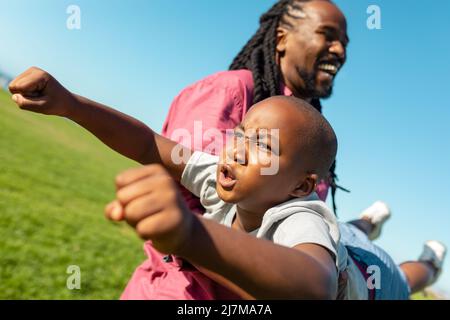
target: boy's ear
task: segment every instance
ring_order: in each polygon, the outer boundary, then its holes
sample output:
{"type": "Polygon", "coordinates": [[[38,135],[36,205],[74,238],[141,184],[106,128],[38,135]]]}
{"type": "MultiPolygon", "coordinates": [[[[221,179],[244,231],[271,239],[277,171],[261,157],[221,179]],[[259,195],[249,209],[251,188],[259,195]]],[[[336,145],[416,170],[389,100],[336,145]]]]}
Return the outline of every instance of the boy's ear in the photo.
{"type": "Polygon", "coordinates": [[[277,29],[276,50],[277,53],[283,55],[286,49],[286,47],[288,31],[287,29],[282,27],[278,27],[277,29]]]}
{"type": "Polygon", "coordinates": [[[318,175],[314,174],[308,174],[304,180],[290,193],[291,196],[299,198],[308,196],[315,191],[318,179],[318,175]]]}

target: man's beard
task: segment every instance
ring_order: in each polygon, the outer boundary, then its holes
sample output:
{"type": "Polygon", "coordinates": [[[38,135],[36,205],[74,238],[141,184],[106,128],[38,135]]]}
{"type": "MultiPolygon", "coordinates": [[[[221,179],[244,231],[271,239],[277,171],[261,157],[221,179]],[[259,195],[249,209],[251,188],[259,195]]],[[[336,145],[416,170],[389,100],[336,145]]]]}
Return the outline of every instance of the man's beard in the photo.
{"type": "Polygon", "coordinates": [[[298,68],[298,72],[304,83],[304,87],[301,92],[305,98],[316,98],[314,99],[323,98],[327,98],[332,95],[333,85],[326,87],[317,87],[316,84],[317,73],[313,72],[309,73],[303,69],[298,68]]]}

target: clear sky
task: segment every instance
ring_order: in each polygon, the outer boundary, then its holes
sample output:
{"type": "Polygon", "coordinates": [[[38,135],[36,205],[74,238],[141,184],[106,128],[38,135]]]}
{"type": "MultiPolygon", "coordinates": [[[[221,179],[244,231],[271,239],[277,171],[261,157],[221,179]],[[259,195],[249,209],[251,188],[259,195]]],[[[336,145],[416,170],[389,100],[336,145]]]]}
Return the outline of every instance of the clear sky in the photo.
{"type": "MultiPolygon", "coordinates": [[[[449,97],[450,53],[450,0],[439,0],[427,5],[424,1],[393,0],[336,0],[348,19],[351,42],[348,49],[348,61],[336,80],[334,95],[324,102],[324,113],[336,130],[340,142],[337,171],[341,184],[351,190],[351,194],[337,193],[339,215],[342,220],[354,218],[375,200],[383,200],[390,204],[393,214],[378,243],[399,262],[417,257],[425,240],[438,239],[450,245],[450,169],[450,101],[449,97]],[[381,9],[381,30],[369,30],[366,25],[367,7],[376,3],[381,9]]],[[[258,18],[275,0],[206,0],[174,1],[156,0],[112,1],[0,0],[0,70],[14,76],[33,65],[46,69],[71,90],[114,107],[143,121],[156,130],[160,130],[171,101],[182,88],[214,72],[226,69],[235,55],[257,28],[258,18]],[[66,9],[73,3],[81,8],[81,30],[68,30],[66,9]]],[[[444,273],[436,287],[450,292],[450,264],[447,260],[444,273]]]]}

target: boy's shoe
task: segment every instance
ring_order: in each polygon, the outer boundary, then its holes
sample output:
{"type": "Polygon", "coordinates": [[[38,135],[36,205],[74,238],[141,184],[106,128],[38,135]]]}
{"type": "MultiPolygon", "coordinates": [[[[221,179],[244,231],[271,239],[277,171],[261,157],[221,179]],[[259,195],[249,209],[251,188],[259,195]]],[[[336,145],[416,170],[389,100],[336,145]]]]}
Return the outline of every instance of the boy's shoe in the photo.
{"type": "Polygon", "coordinates": [[[418,260],[422,262],[427,262],[431,264],[436,270],[435,275],[432,280],[428,285],[431,285],[436,282],[442,271],[442,266],[446,255],[446,251],[447,251],[446,247],[443,243],[433,240],[425,242],[423,250],[418,260]]]}
{"type": "Polygon", "coordinates": [[[391,216],[391,212],[389,208],[385,202],[377,201],[361,213],[360,218],[369,221],[374,227],[372,231],[368,236],[370,240],[374,240],[378,238],[381,233],[381,229],[383,225],[391,216]]]}

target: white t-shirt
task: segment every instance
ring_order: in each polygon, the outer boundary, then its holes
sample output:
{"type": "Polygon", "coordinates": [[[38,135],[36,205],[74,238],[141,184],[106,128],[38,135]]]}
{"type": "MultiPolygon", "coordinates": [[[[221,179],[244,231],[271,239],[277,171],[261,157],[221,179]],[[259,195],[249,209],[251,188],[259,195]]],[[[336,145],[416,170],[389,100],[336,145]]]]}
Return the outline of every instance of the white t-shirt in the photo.
{"type": "MultiPolygon", "coordinates": [[[[324,202],[319,199],[316,192],[305,198],[297,198],[271,208],[265,212],[261,226],[250,233],[257,237],[266,239],[283,246],[294,247],[300,244],[309,243],[320,245],[333,254],[338,272],[346,270],[354,277],[359,277],[355,272],[357,269],[348,257],[346,248],[339,241],[340,235],[339,226],[335,216],[329,209],[324,202]]],[[[216,191],[217,169],[219,158],[202,152],[194,152],[187,164],[181,178],[181,184],[198,197],[205,210],[204,218],[208,218],[226,226],[231,227],[233,221],[236,214],[236,205],[227,203],[220,199],[216,191]]],[[[357,298],[359,294],[349,292],[348,295],[357,298]]]]}

